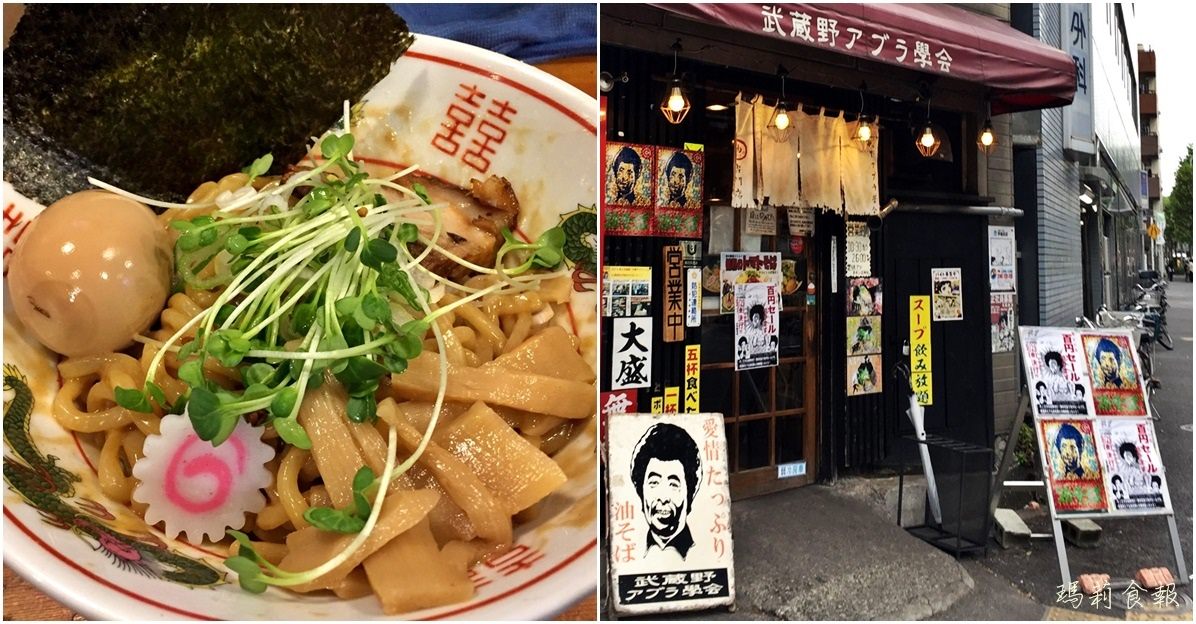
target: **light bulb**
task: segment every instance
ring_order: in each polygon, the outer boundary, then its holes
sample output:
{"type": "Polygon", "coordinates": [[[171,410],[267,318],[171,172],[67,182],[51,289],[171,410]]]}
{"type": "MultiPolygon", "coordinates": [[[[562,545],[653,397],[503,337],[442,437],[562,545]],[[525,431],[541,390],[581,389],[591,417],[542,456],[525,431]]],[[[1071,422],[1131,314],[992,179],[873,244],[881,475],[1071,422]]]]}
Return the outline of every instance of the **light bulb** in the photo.
{"type": "Polygon", "coordinates": [[[786,111],[782,107],[778,112],[775,118],[775,127],[781,130],[784,130],[788,128],[790,124],[790,120],[786,111]]]}
{"type": "Polygon", "coordinates": [[[920,139],[920,142],[923,147],[929,148],[933,147],[935,142],[935,138],[931,129],[928,125],[924,130],[924,131],[920,139]]]}
{"type": "Polygon", "coordinates": [[[685,107],[686,103],[686,99],[679,86],[673,86],[667,101],[667,108],[674,112],[681,112],[685,107]]]}
{"type": "Polygon", "coordinates": [[[994,141],[994,137],[991,131],[986,129],[980,136],[980,142],[982,146],[988,147],[993,145],[994,141]]]}
{"type": "Polygon", "coordinates": [[[870,126],[866,121],[860,125],[858,129],[857,136],[860,141],[867,142],[872,139],[872,130],[870,126]]]}

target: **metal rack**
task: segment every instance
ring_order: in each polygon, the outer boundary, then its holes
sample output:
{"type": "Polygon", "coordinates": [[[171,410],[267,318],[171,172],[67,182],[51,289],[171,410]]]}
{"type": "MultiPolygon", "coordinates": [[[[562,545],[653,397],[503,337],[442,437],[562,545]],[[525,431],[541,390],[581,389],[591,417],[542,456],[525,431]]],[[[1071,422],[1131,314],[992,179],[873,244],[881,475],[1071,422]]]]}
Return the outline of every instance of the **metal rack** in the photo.
{"type": "MultiPolygon", "coordinates": [[[[919,440],[914,434],[902,437],[913,444],[925,444],[932,455],[938,455],[933,464],[941,469],[935,473],[944,520],[938,525],[926,513],[922,524],[906,528],[911,534],[944,551],[954,554],[957,559],[963,554],[988,553],[988,537],[992,527],[992,516],[988,511],[991,488],[992,449],[928,433],[925,440],[919,440]],[[943,466],[954,467],[954,470],[942,471],[943,466]],[[950,484],[953,476],[956,483],[953,488],[950,484]],[[954,519],[949,513],[953,507],[954,519]],[[950,506],[952,496],[955,504],[950,506]],[[965,506],[965,500],[972,501],[965,506]]],[[[902,525],[902,506],[904,494],[904,473],[909,464],[903,461],[899,478],[898,503],[898,525],[902,525]]]]}

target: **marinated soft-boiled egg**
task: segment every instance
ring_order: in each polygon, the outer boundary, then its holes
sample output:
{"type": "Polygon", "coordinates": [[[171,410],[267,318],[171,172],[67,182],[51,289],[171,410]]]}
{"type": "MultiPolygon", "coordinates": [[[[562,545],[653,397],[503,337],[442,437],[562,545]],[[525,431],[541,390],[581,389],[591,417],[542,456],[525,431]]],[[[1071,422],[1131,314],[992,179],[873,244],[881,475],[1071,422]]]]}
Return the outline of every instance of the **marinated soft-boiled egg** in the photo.
{"type": "Polygon", "coordinates": [[[105,191],[91,190],[72,194],[52,204],[33,221],[15,249],[10,262],[7,278],[12,307],[25,327],[47,348],[67,356],[95,354],[119,349],[129,345],[135,335],[147,329],[158,316],[170,291],[172,257],[170,237],[146,205],[105,191]]]}

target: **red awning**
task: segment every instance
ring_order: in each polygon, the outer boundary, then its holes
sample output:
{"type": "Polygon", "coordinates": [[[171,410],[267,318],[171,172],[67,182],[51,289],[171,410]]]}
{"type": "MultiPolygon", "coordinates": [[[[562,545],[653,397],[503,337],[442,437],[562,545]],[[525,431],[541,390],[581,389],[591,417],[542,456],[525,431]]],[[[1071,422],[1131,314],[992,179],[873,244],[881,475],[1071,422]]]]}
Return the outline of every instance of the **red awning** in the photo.
{"type": "Polygon", "coordinates": [[[945,4],[656,4],[652,6],[684,17],[900,67],[988,86],[994,114],[1070,105],[1076,89],[1076,66],[1069,54],[1042,43],[993,18],[945,4]]]}

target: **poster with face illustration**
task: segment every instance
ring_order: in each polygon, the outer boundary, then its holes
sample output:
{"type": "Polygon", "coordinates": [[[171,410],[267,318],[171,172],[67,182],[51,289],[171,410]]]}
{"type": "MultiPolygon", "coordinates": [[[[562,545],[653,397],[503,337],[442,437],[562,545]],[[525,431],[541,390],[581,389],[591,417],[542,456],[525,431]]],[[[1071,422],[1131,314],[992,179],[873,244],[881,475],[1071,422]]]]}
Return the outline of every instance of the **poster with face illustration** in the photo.
{"type": "Polygon", "coordinates": [[[847,356],[847,396],[855,396],[883,392],[883,378],[881,364],[881,358],[879,354],[861,356],[847,356]]]}
{"type": "Polygon", "coordinates": [[[612,142],[606,144],[604,175],[604,207],[652,208],[654,202],[653,183],[656,150],[654,146],[612,142]]]}
{"type": "Polygon", "coordinates": [[[777,366],[779,361],[779,297],[776,283],[750,283],[735,285],[735,371],[777,366]]]}
{"type": "Polygon", "coordinates": [[[860,316],[879,315],[883,313],[881,282],[880,277],[861,277],[848,279],[847,306],[847,316],[860,316]]]}
{"type": "Polygon", "coordinates": [[[1026,382],[1031,394],[1031,406],[1035,417],[1068,415],[1077,416],[1091,416],[1096,413],[1093,406],[1093,393],[1079,332],[1073,329],[1023,326],[1018,328],[1020,333],[1023,363],[1026,374],[1026,382]]]}
{"type": "Polygon", "coordinates": [[[718,414],[611,414],[608,418],[607,470],[609,491],[608,517],[611,588],[617,613],[652,613],[699,609],[734,603],[735,597],[731,521],[724,419],[718,414]]]}
{"type": "Polygon", "coordinates": [[[962,301],[961,268],[932,268],[931,273],[933,321],[950,321],[963,319],[962,301]]]}
{"type": "Polygon", "coordinates": [[[1093,421],[1086,419],[1043,419],[1038,421],[1039,433],[1039,448],[1050,487],[1052,505],[1058,513],[1075,512],[1106,511],[1105,484],[1093,428],[1093,421]]]}
{"type": "Polygon", "coordinates": [[[606,235],[650,236],[652,232],[652,209],[655,197],[653,184],[656,152],[655,146],[621,143],[606,143],[604,161],[603,210],[603,225],[606,235]]]}
{"type": "Polygon", "coordinates": [[[878,353],[881,353],[881,316],[876,316],[847,317],[847,352],[848,356],[878,353]]]}
{"type": "Polygon", "coordinates": [[[1080,334],[1089,369],[1096,416],[1145,416],[1147,412],[1146,400],[1144,396],[1137,356],[1132,337],[1128,330],[1082,330],[1080,334]]]}
{"type": "Polygon", "coordinates": [[[699,151],[690,151],[667,147],[657,147],[655,179],[656,189],[656,208],[668,210],[701,211],[703,207],[704,173],[704,153],[699,151]]]}
{"type": "Polygon", "coordinates": [[[1105,482],[1110,513],[1127,512],[1164,512],[1172,509],[1166,478],[1152,422],[1148,419],[1109,418],[1096,420],[1096,430],[1101,462],[1104,468],[1105,482]]]}

